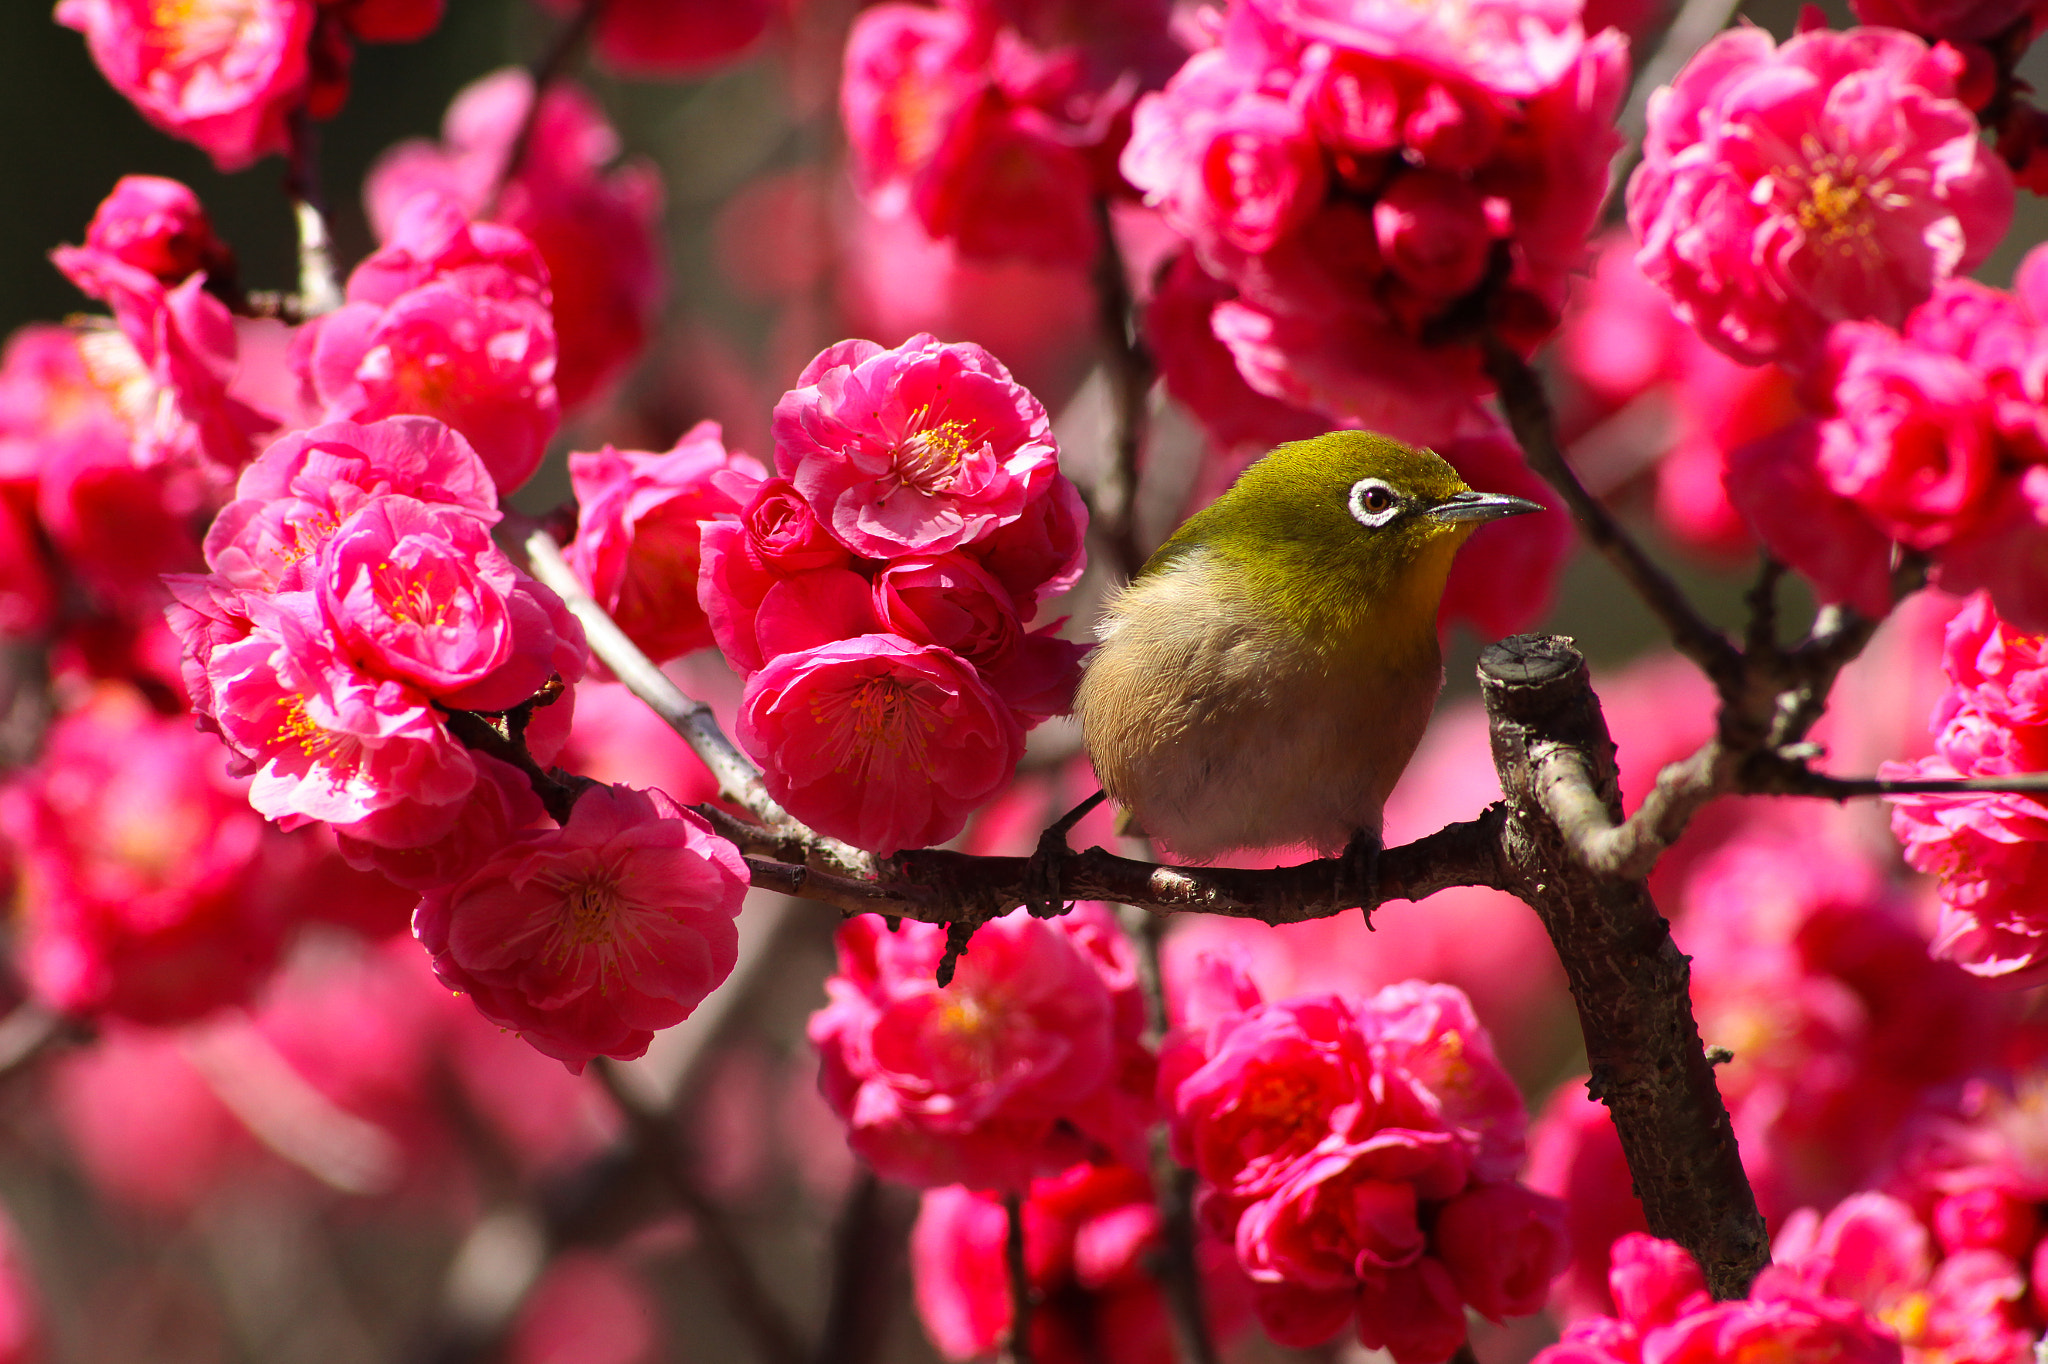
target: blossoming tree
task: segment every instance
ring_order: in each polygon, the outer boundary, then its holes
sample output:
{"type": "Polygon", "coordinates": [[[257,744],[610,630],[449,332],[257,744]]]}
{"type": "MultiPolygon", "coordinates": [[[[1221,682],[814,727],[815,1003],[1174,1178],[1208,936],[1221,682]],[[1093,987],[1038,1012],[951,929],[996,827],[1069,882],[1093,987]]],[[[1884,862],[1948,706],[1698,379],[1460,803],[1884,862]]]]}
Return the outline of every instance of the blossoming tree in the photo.
{"type": "MultiPolygon", "coordinates": [[[[766,1361],[881,1359],[899,1246],[929,1343],[947,1358],[1208,1364],[1352,1342],[1406,1364],[1536,1357],[1550,1364],[2033,1359],[2048,1331],[2048,1043],[2032,988],[2048,971],[2048,246],[2024,251],[2007,288],[1980,277],[2048,190],[2048,124],[2020,70],[2048,15],[2040,0],[1859,0],[1846,28],[1809,11],[1781,38],[1718,0],[1659,6],[1570,0],[885,0],[852,13],[810,0],[552,0],[548,49],[461,92],[436,137],[389,147],[360,186],[375,246],[341,271],[312,130],[345,114],[356,47],[433,34],[441,0],[62,0],[54,12],[145,120],[232,172],[281,154],[299,249],[292,288],[252,290],[198,195],[174,179],[126,174],[53,264],[102,314],[23,326],[0,357],[0,629],[9,701],[0,741],[0,878],[16,900],[0,1078],[46,1097],[53,1146],[105,1202],[198,1226],[246,1186],[446,1219],[441,1299],[386,1333],[433,1359],[654,1358],[644,1263],[674,1212],[744,1345],[766,1361]],[[1337,427],[1384,430],[1551,510],[1490,530],[1457,563],[1439,625],[1482,635],[1478,696],[1448,701],[1396,798],[1371,900],[1339,860],[1172,867],[1071,804],[1094,789],[1067,715],[1101,593],[1265,447],[1337,427]],[[584,50],[601,70],[674,82],[750,61],[774,66],[809,160],[762,172],[717,210],[710,268],[665,265],[663,199],[705,200],[622,149],[612,110],[567,75],[584,50]],[[1612,673],[1544,624],[1576,545],[1604,557],[1667,647],[1612,673]],[[779,1152],[837,1219],[815,1309],[731,1206],[761,1181],[761,1150],[779,1152]],[[828,978],[764,1031],[805,1058],[779,1100],[730,1019],[790,962],[798,920],[834,924],[828,978]],[[662,291],[694,270],[764,299],[772,338],[750,358],[662,291]],[[1757,560],[1741,605],[1710,613],[1645,546],[1657,536],[1708,576],[1757,560]]],[[[76,1326],[0,1240],[0,1361],[36,1358],[76,1326]]]]}

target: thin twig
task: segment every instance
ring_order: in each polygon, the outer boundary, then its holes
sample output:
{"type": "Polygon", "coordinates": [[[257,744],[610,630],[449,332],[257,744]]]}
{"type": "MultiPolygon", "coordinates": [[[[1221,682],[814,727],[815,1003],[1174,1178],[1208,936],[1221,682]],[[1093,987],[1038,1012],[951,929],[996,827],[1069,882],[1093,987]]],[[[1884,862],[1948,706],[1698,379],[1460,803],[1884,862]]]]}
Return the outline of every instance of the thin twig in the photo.
{"type": "Polygon", "coordinates": [[[1811,771],[1798,763],[1780,762],[1767,766],[1761,774],[1739,787],[1746,793],[1802,795],[1838,800],[1877,796],[2001,794],[2048,796],[2048,773],[2027,773],[1996,777],[1893,779],[1858,777],[1838,777],[1811,771]]]}
{"type": "Polygon", "coordinates": [[[1530,467],[1560,493],[1589,543],[1602,552],[1663,623],[1679,651],[1699,665],[1725,691],[1739,679],[1742,660],[1739,649],[1702,617],[1679,587],[1657,566],[1599,500],[1591,495],[1564,458],[1557,442],[1551,406],[1537,374],[1517,352],[1490,334],[1484,338],[1487,368],[1498,386],[1502,406],[1530,467]]]}
{"type": "Polygon", "coordinates": [[[1137,532],[1140,468],[1146,442],[1150,394],[1157,371],[1138,325],[1125,262],[1116,238],[1108,199],[1097,198],[1095,208],[1099,242],[1095,276],[1098,327],[1105,350],[1105,367],[1111,390],[1113,417],[1111,457],[1094,492],[1092,511],[1099,520],[1100,534],[1125,579],[1135,576],[1147,558],[1137,532]]]}
{"type": "Polygon", "coordinates": [[[1025,1217],[1022,1197],[1013,1191],[1005,1196],[1006,1228],[1005,1259],[1011,1309],[1011,1319],[1002,1354],[1004,1364],[1036,1364],[1030,1338],[1035,1295],[1030,1280],[1025,1241],[1025,1217]]]}
{"type": "Polygon", "coordinates": [[[691,1176],[691,1164],[673,1128],[673,1116],[648,1110],[637,1098],[616,1064],[602,1057],[596,1064],[602,1083],[630,1127],[635,1140],[654,1158],[656,1171],[680,1207],[689,1215],[702,1245],[702,1261],[718,1281],[735,1318],[749,1332],[759,1356],[770,1364],[801,1364],[806,1353],[784,1311],[754,1269],[744,1244],[720,1207],[704,1193],[691,1176]]]}
{"type": "MultiPolygon", "coordinates": [[[[1156,1207],[1160,1216],[1161,1244],[1146,1266],[1159,1285],[1172,1327],[1180,1364],[1220,1364],[1220,1356],[1210,1331],[1196,1249],[1198,1230],[1193,1211],[1196,1176],[1173,1158],[1168,1130],[1163,1123],[1152,1128],[1148,1154],[1156,1207]]],[[[1138,943],[1139,980],[1147,1002],[1150,1043],[1156,1052],[1171,1025],[1164,985],[1162,955],[1165,921],[1157,916],[1143,916],[1141,923],[1124,925],[1138,943]]]]}
{"type": "Polygon", "coordinates": [[[551,85],[562,76],[605,8],[608,0],[586,0],[558,32],[530,69],[531,99],[486,202],[485,217],[494,215],[506,186],[523,166],[537,128],[544,96],[551,85]]]}
{"type": "Polygon", "coordinates": [[[285,187],[294,215],[298,239],[299,277],[298,315],[306,319],[340,308],[343,298],[332,249],[318,173],[317,136],[308,114],[302,107],[291,114],[288,124],[288,151],[285,187]]]}
{"type": "Polygon", "coordinates": [[[682,737],[719,782],[720,798],[747,810],[767,826],[788,823],[787,813],[767,794],[759,771],[722,732],[709,705],[686,695],[629,639],[605,611],[588,595],[551,535],[543,528],[530,533],[523,544],[532,574],[558,595],[582,624],[592,650],[619,679],[682,737]]]}
{"type": "Polygon", "coordinates": [[[884,1184],[869,1168],[862,1166],[845,1198],[834,1234],[832,1269],[824,1325],[812,1354],[811,1364],[869,1364],[881,1356],[896,1299],[904,1239],[908,1232],[914,1205],[901,1190],[884,1184]]]}

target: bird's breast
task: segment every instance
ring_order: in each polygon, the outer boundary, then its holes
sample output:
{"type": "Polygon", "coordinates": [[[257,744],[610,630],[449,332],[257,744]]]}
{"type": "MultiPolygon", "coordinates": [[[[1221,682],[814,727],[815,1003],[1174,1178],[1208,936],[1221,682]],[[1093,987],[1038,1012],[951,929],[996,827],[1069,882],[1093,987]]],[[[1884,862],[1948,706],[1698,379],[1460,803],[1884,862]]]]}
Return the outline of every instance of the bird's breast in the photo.
{"type": "Polygon", "coordinates": [[[1139,579],[1112,603],[1075,702],[1089,754],[1110,796],[1134,812],[1145,828],[1182,856],[1204,858],[1234,848],[1305,844],[1331,852],[1362,828],[1377,831],[1385,798],[1418,742],[1442,681],[1433,627],[1424,640],[1373,637],[1372,621],[1340,641],[1311,644],[1278,613],[1260,608],[1213,558],[1191,555],[1168,571],[1139,579]]]}

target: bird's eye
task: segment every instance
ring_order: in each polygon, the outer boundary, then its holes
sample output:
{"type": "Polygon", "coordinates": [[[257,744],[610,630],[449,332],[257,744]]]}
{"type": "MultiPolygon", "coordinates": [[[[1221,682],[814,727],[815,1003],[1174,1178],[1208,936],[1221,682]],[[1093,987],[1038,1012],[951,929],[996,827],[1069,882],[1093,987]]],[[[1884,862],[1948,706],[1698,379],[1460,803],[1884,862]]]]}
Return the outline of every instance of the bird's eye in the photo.
{"type": "Polygon", "coordinates": [[[1349,507],[1354,518],[1367,528],[1377,528],[1386,524],[1398,514],[1402,501],[1390,485],[1376,478],[1359,480],[1350,490],[1349,507]]]}

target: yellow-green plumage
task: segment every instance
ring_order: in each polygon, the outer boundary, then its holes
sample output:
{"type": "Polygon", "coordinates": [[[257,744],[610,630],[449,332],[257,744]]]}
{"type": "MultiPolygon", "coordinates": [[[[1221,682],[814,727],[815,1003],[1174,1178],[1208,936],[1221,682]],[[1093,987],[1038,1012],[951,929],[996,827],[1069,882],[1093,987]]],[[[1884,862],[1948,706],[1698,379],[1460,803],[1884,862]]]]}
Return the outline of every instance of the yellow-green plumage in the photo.
{"type": "Polygon", "coordinates": [[[1236,848],[1305,845],[1333,853],[1361,833],[1377,836],[1386,797],[1418,743],[1443,681],[1434,620],[1455,551],[1483,519],[1537,509],[1534,504],[1472,492],[1442,458],[1368,432],[1340,432],[1279,447],[1251,466],[1221,498],[1186,522],[1109,605],[1075,702],[1087,749],[1108,794],[1176,855],[1202,860],[1236,848]]]}

